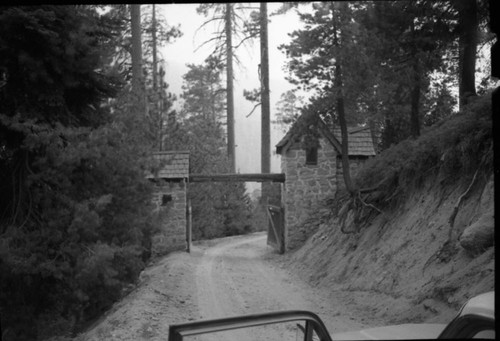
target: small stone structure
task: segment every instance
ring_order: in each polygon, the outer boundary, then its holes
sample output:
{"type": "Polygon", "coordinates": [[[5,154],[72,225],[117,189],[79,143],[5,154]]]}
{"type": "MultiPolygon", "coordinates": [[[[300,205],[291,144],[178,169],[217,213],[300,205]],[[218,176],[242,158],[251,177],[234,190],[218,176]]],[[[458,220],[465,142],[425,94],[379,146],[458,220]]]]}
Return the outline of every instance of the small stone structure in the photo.
{"type": "Polygon", "coordinates": [[[156,211],[158,215],[158,227],[152,238],[152,256],[164,255],[169,252],[187,249],[187,219],[186,215],[187,205],[187,184],[189,177],[189,152],[185,151],[169,151],[167,152],[157,152],[152,155],[159,161],[159,170],[154,174],[147,175],[147,178],[155,182],[156,188],[156,192],[153,200],[156,205],[156,211]]]}
{"type": "MultiPolygon", "coordinates": [[[[332,138],[325,133],[325,126],[324,122],[317,143],[317,147],[304,147],[305,135],[292,134],[292,128],[276,146],[276,152],[281,155],[281,170],[286,176],[282,197],[284,201],[285,211],[285,221],[287,232],[286,244],[288,249],[298,246],[309,234],[305,229],[304,222],[312,210],[316,208],[321,201],[336,194],[338,190],[345,188],[342,171],[340,145],[332,142],[332,138]]],[[[354,176],[358,168],[367,158],[376,155],[369,127],[348,128],[349,154],[351,175],[354,176]]],[[[333,134],[341,144],[341,134],[339,129],[334,129],[333,134]]]]}

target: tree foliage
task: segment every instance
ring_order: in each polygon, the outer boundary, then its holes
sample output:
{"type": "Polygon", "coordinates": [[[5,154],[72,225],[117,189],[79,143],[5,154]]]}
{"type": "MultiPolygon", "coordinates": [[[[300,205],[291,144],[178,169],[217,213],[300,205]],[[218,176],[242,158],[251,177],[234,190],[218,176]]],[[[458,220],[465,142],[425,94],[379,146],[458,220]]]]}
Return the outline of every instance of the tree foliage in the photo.
{"type": "Polygon", "coordinates": [[[290,33],[291,42],[280,46],[288,55],[289,81],[301,89],[311,92],[310,102],[301,109],[301,119],[292,127],[312,136],[319,116],[330,126],[340,126],[342,133],[342,164],[345,183],[350,195],[350,200],[342,211],[344,216],[350,211],[373,206],[365,201],[368,189],[358,188],[360,183],[351,182],[346,157],[346,125],[368,125],[377,132],[381,132],[381,148],[385,149],[408,138],[418,138],[423,127],[434,124],[453,113],[456,101],[448,88],[465,81],[470,88],[474,86],[467,75],[473,67],[476,56],[463,51],[465,46],[475,51],[475,41],[468,31],[475,31],[480,21],[464,22],[464,8],[475,8],[475,0],[454,3],[447,1],[410,0],[406,1],[323,3],[311,3],[311,11],[298,13],[305,28],[290,33]]]}
{"type": "MultiPolygon", "coordinates": [[[[190,152],[190,172],[197,174],[218,174],[229,173],[231,169],[229,160],[225,151],[227,146],[225,137],[223,116],[225,112],[225,92],[222,86],[221,74],[223,70],[222,65],[218,59],[210,55],[202,65],[188,65],[189,71],[184,75],[183,94],[184,103],[175,130],[170,132],[165,143],[169,149],[174,150],[181,148],[190,152]]],[[[193,223],[193,239],[207,239],[249,232],[251,228],[250,218],[251,214],[251,205],[243,183],[191,183],[188,195],[192,205],[193,223]]]]}
{"type": "Polygon", "coordinates": [[[24,117],[40,119],[45,122],[58,121],[66,125],[94,125],[106,122],[106,115],[100,108],[100,101],[116,93],[116,86],[119,82],[119,78],[113,78],[100,59],[110,55],[104,52],[104,48],[113,38],[110,32],[95,26],[98,20],[103,22],[103,26],[115,26],[117,22],[105,17],[99,17],[95,10],[84,6],[81,8],[61,6],[29,7],[3,7],[0,13],[2,35],[0,39],[0,45],[2,78],[6,79],[6,84],[2,87],[0,108],[4,115],[12,116],[19,112],[24,117]]]}
{"type": "Polygon", "coordinates": [[[491,108],[491,91],[483,96],[470,104],[463,110],[426,128],[424,134],[417,140],[408,139],[383,151],[378,157],[369,160],[362,168],[356,177],[356,181],[362,186],[372,186],[377,183],[377,190],[368,194],[368,200],[375,203],[380,207],[396,205],[430,176],[435,176],[436,184],[443,185],[456,182],[468,184],[475,171],[479,170],[481,174],[489,175],[493,169],[493,144],[491,108]]]}
{"type": "Polygon", "coordinates": [[[112,63],[125,18],[113,11],[107,12],[97,6],[48,6],[4,7],[0,9],[0,67],[4,81],[0,90],[0,270],[0,299],[2,326],[5,339],[30,340],[69,330],[77,331],[85,321],[100,313],[119,297],[126,286],[134,282],[149,256],[149,237],[152,232],[153,220],[151,213],[151,187],[144,177],[144,171],[150,168],[148,161],[151,145],[148,138],[146,121],[136,115],[137,107],[123,74],[112,63]],[[59,319],[67,320],[66,330],[57,330],[50,324],[59,319]]]}
{"type": "MultiPolygon", "coordinates": [[[[162,149],[161,141],[166,129],[167,121],[177,115],[172,109],[175,96],[168,91],[168,85],[164,79],[165,71],[163,66],[164,58],[158,51],[159,48],[171,43],[182,34],[178,26],[170,26],[162,15],[155,8],[155,19],[153,24],[153,5],[141,5],[140,9],[141,59],[141,76],[143,80],[141,87],[144,97],[146,109],[138,109],[142,112],[147,112],[146,118],[149,125],[148,133],[154,149],[158,150],[162,149]],[[155,49],[158,55],[153,56],[155,49]],[[153,83],[156,75],[156,83],[153,83]]],[[[108,16],[118,19],[120,24],[115,31],[115,37],[111,65],[125,80],[126,84],[131,84],[132,78],[132,37],[130,5],[112,5],[106,7],[108,16]]],[[[110,100],[113,106],[116,100],[110,100]]]]}
{"type": "MultiPolygon", "coordinates": [[[[464,29],[459,20],[462,2],[413,0],[412,1],[348,2],[342,11],[332,11],[332,3],[312,3],[312,12],[298,13],[306,28],[291,33],[292,41],[281,46],[289,58],[290,81],[299,87],[314,94],[311,101],[328,101],[335,77],[333,71],[337,60],[342,60],[343,95],[345,100],[347,122],[351,125],[368,124],[381,133],[381,147],[386,148],[411,136],[417,136],[424,125],[434,122],[428,118],[436,113],[435,106],[449,90],[437,90],[436,85],[451,88],[459,84],[458,79],[462,76],[459,66],[464,57],[458,53],[459,38],[463,36],[464,29]],[[337,48],[332,44],[336,31],[343,44],[337,48]]],[[[479,29],[485,20],[484,3],[478,1],[479,29]]],[[[464,64],[469,65],[473,60],[464,64]]]]}
{"type": "Polygon", "coordinates": [[[176,96],[168,91],[169,86],[165,80],[164,58],[158,51],[159,48],[163,47],[183,35],[178,26],[171,27],[157,9],[156,5],[145,5],[142,18],[143,22],[143,39],[144,61],[145,86],[148,106],[148,117],[149,129],[153,143],[153,149],[162,151],[165,147],[162,145],[163,137],[169,125],[175,120],[176,112],[172,109],[176,96]]]}
{"type": "MultiPolygon", "coordinates": [[[[130,5],[111,5],[106,7],[106,16],[115,19],[121,24],[114,28],[114,37],[113,64],[124,76],[127,81],[131,81],[132,71],[131,55],[132,47],[131,25],[130,10],[130,5]]],[[[141,39],[143,55],[143,71],[146,76],[146,83],[150,83],[152,78],[153,42],[152,33],[153,29],[152,16],[152,5],[141,5],[141,39]]],[[[167,22],[164,17],[157,13],[156,23],[157,43],[158,48],[166,45],[183,35],[178,26],[170,26],[167,22]]],[[[160,53],[160,64],[163,58],[160,53]]]]}
{"type": "Polygon", "coordinates": [[[222,85],[221,73],[224,67],[220,60],[213,56],[209,56],[203,65],[188,64],[189,71],[183,77],[184,81],[182,98],[184,99],[184,103],[183,114],[193,116],[202,116],[207,122],[216,123],[223,123],[225,114],[225,89],[222,85]]]}
{"type": "MultiPolygon", "coordinates": [[[[257,37],[259,33],[257,25],[258,21],[252,20],[248,20],[247,15],[254,19],[258,19],[256,12],[251,10],[257,9],[258,7],[243,3],[232,3],[231,8],[229,21],[233,39],[233,53],[241,47],[252,42],[253,38],[257,37]]],[[[200,28],[204,27],[210,24],[217,24],[221,27],[225,26],[227,9],[225,5],[217,3],[202,3],[198,7],[196,11],[209,19],[204,22],[200,28]]],[[[213,46],[211,55],[220,58],[225,65],[227,60],[226,30],[218,30],[213,33],[211,37],[199,47],[207,45],[213,46]]],[[[236,65],[241,65],[238,55],[235,52],[234,57],[236,65]]]]}
{"type": "Polygon", "coordinates": [[[211,55],[222,62],[226,70],[226,89],[227,149],[228,156],[231,164],[231,172],[235,173],[235,147],[234,124],[234,88],[233,84],[234,80],[233,62],[241,66],[238,56],[235,51],[250,40],[256,33],[254,27],[248,26],[248,22],[243,17],[246,12],[247,5],[243,4],[229,3],[222,4],[218,3],[202,3],[198,7],[196,12],[210,18],[202,24],[200,28],[210,24],[218,24],[219,29],[214,32],[212,36],[200,46],[209,45],[213,45],[213,51],[211,55]]]}
{"type": "Polygon", "coordinates": [[[302,106],[304,101],[303,96],[298,96],[293,90],[289,90],[281,95],[280,100],[276,103],[275,114],[276,120],[271,123],[278,125],[282,129],[286,131],[289,127],[292,122],[296,121],[300,114],[300,110],[302,106]]]}

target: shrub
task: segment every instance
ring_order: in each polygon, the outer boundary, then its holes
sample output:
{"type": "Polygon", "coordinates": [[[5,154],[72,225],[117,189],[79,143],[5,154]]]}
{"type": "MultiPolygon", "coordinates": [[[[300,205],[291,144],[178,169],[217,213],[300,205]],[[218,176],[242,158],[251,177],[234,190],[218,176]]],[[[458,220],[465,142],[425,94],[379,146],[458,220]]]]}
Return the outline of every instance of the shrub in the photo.
{"type": "Polygon", "coordinates": [[[383,151],[382,153],[367,161],[357,174],[355,181],[359,188],[370,188],[377,186],[378,190],[370,195],[370,199],[381,207],[395,201],[414,187],[419,185],[431,174],[435,174],[443,181],[451,181],[472,173],[480,166],[487,171],[491,171],[493,164],[492,141],[491,102],[491,94],[479,98],[459,113],[437,123],[425,130],[418,139],[408,139],[383,151]]]}
{"type": "Polygon", "coordinates": [[[74,315],[78,325],[100,313],[121,296],[122,288],[135,281],[139,273],[145,265],[143,255],[149,246],[147,242],[152,227],[151,216],[151,186],[144,177],[145,164],[138,163],[130,150],[115,142],[122,134],[116,134],[119,127],[104,126],[96,129],[56,128],[28,121],[22,122],[13,117],[11,121],[4,119],[4,124],[26,135],[23,151],[32,161],[22,193],[17,195],[17,200],[25,200],[30,205],[18,208],[22,220],[18,221],[13,218],[1,221],[0,246],[0,299],[3,323],[19,331],[16,337],[30,339],[36,331],[32,331],[34,324],[26,324],[28,320],[35,321],[44,312],[48,310],[74,315]]]}

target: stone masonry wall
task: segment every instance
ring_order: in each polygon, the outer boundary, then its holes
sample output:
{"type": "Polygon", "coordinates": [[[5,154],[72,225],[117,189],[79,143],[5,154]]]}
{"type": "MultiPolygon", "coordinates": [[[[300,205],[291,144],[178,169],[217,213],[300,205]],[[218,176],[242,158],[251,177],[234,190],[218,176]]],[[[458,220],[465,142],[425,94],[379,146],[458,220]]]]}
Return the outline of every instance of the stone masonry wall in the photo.
{"type": "Polygon", "coordinates": [[[285,210],[285,223],[288,230],[286,244],[288,249],[294,248],[308,235],[303,226],[303,222],[308,216],[309,211],[316,207],[319,202],[328,196],[336,193],[337,183],[337,163],[336,152],[332,145],[323,139],[320,139],[320,147],[318,150],[318,165],[306,165],[306,161],[305,150],[297,146],[289,148],[281,159],[281,168],[286,176],[286,181],[283,187],[283,195],[285,210]]]}
{"type": "Polygon", "coordinates": [[[187,183],[183,180],[179,181],[169,181],[161,180],[157,185],[157,190],[154,197],[154,202],[156,205],[156,209],[158,216],[158,228],[152,239],[152,256],[163,255],[172,251],[185,250],[187,246],[186,239],[186,207],[187,203],[186,192],[187,183]],[[171,196],[171,200],[162,205],[162,199],[164,195],[171,196]]]}

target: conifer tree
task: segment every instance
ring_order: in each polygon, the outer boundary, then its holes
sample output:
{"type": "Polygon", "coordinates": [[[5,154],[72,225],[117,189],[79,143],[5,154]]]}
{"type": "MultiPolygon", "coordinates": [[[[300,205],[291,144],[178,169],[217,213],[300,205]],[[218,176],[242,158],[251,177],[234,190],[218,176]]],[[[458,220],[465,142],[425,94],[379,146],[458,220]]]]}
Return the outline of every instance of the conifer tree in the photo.
{"type": "MultiPolygon", "coordinates": [[[[226,98],[221,75],[224,68],[220,60],[213,56],[209,56],[202,65],[188,64],[189,71],[184,75],[183,94],[184,104],[179,116],[179,120],[177,130],[167,138],[168,148],[175,149],[181,148],[190,150],[190,171],[195,174],[223,174],[231,171],[230,161],[227,156],[226,142],[223,128],[226,98]]],[[[251,228],[250,217],[251,213],[250,204],[243,184],[223,183],[190,183],[189,198],[192,204],[193,226],[193,239],[207,239],[249,232],[251,228]]]]}
{"type": "Polygon", "coordinates": [[[0,67],[5,82],[0,90],[0,187],[3,194],[0,198],[0,301],[2,308],[2,327],[16,340],[30,340],[50,336],[54,331],[46,321],[66,321],[67,329],[76,331],[89,319],[95,317],[119,298],[125,285],[135,281],[148,258],[153,222],[151,218],[151,186],[144,177],[150,152],[141,123],[131,101],[123,74],[112,63],[119,39],[126,22],[125,12],[110,11],[99,15],[96,6],[44,6],[14,6],[0,8],[0,29],[6,34],[1,36],[0,67]]]}

